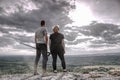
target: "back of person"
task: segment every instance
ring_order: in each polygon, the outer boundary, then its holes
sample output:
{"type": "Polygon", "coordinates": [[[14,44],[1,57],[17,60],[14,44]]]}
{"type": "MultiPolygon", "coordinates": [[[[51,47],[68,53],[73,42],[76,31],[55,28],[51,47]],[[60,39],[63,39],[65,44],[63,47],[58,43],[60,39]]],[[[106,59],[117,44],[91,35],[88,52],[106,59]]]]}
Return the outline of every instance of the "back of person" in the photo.
{"type": "Polygon", "coordinates": [[[47,32],[46,27],[42,27],[38,28],[38,30],[36,32],[36,36],[37,42],[35,43],[45,43],[45,38],[44,37],[47,32]]]}
{"type": "Polygon", "coordinates": [[[40,58],[40,57],[42,53],[42,75],[45,75],[46,71],[47,62],[48,58],[47,53],[47,47],[48,39],[47,32],[47,28],[45,26],[45,22],[46,21],[42,20],[40,26],[35,33],[35,37],[36,49],[36,55],[34,69],[34,75],[37,75],[38,74],[37,71],[38,62],[40,58]]]}
{"type": "Polygon", "coordinates": [[[60,33],[53,33],[53,35],[52,33],[50,37],[51,41],[51,50],[55,50],[59,51],[63,50],[62,41],[63,38],[64,40],[64,36],[60,33]]]}

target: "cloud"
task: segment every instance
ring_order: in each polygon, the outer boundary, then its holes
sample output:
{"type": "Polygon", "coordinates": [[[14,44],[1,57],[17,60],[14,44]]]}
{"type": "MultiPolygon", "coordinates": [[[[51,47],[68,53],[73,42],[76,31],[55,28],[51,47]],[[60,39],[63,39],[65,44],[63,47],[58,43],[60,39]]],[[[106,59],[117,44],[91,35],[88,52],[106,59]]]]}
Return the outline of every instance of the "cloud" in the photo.
{"type": "MultiPolygon", "coordinates": [[[[17,48],[16,44],[17,45],[20,46],[23,44],[20,44],[20,42],[27,43],[25,42],[30,43],[32,43],[30,42],[34,43],[34,33],[28,32],[26,32],[26,31],[22,29],[18,29],[18,28],[5,25],[2,25],[0,28],[0,44],[1,42],[0,47],[3,48],[1,47],[6,47],[11,45],[12,46],[16,46],[13,48],[17,48]]],[[[23,49],[25,49],[24,47],[23,49]]]]}
{"type": "Polygon", "coordinates": [[[0,37],[2,37],[4,35],[1,31],[0,33],[0,37]]]}
{"type": "Polygon", "coordinates": [[[0,16],[0,25],[1,37],[0,42],[1,40],[1,44],[0,46],[2,47],[6,45],[14,45],[15,41],[13,41],[12,42],[11,37],[14,37],[23,42],[27,42],[31,43],[32,41],[34,44],[34,33],[36,29],[40,26],[40,20],[45,19],[46,21],[46,25],[48,29],[49,32],[52,31],[51,29],[53,25],[60,24],[60,27],[62,27],[71,21],[67,16],[66,13],[66,8],[70,6],[68,2],[64,1],[51,2],[50,0],[44,0],[46,1],[41,0],[37,1],[27,0],[22,0],[16,1],[18,0],[13,0],[9,1],[6,0],[2,1],[1,0],[0,11],[3,13],[0,16]],[[27,13],[26,11],[27,9],[27,13]],[[4,34],[6,35],[3,35],[4,34]]]}
{"type": "Polygon", "coordinates": [[[0,48],[1,53],[0,54],[1,57],[2,55],[4,56],[7,55],[5,56],[12,55],[34,55],[35,53],[36,52],[28,49],[15,49],[15,48],[11,46],[6,46],[8,47],[4,47],[0,48]]]}
{"type": "Polygon", "coordinates": [[[103,51],[101,50],[108,50],[114,48],[112,49],[117,48],[119,48],[120,47],[118,43],[120,43],[120,35],[119,37],[120,29],[118,25],[117,25],[106,23],[97,23],[96,21],[96,23],[85,26],[80,26],[82,27],[76,26],[71,26],[73,27],[66,26],[64,29],[64,31],[66,39],[67,47],[71,48],[82,49],[86,50],[87,51],[96,50],[100,51],[99,50],[103,51]]]}
{"type": "Polygon", "coordinates": [[[119,23],[120,19],[118,18],[120,15],[120,10],[119,12],[120,4],[119,0],[85,0],[86,3],[89,4],[89,5],[94,13],[94,15],[98,18],[100,18],[98,19],[104,22],[117,23],[119,23]]]}
{"type": "Polygon", "coordinates": [[[70,0],[18,0],[0,0],[0,47],[2,49],[6,47],[6,46],[10,46],[14,49],[18,50],[22,50],[24,49],[29,50],[30,48],[24,46],[17,42],[19,42],[20,41],[34,46],[34,33],[36,30],[40,25],[40,20],[44,19],[46,21],[46,25],[48,29],[48,32],[51,33],[52,31],[52,27],[57,24],[60,25],[60,29],[63,34],[65,35],[65,39],[66,47],[69,52],[74,48],[74,50],[72,50],[77,52],[80,51],[82,52],[92,50],[102,50],[115,48],[119,48],[118,43],[120,43],[119,38],[120,40],[120,26],[114,24],[106,23],[112,20],[114,22],[118,22],[120,21],[118,17],[120,12],[119,9],[119,1],[117,0],[103,0],[99,1],[93,0],[75,0],[81,3],[83,2],[87,4],[93,12],[95,17],[99,18],[98,19],[98,23],[91,24],[84,26],[74,26],[66,25],[74,22],[68,17],[68,13],[73,6],[73,4],[71,4],[70,0]],[[103,23],[99,23],[99,20],[101,19],[106,22],[103,23]]]}
{"type": "Polygon", "coordinates": [[[8,45],[14,45],[15,44],[14,40],[11,40],[5,37],[1,37],[0,42],[0,44],[1,42],[0,47],[10,46],[8,45]]]}
{"type": "MultiPolygon", "coordinates": [[[[3,15],[0,16],[0,24],[4,25],[2,24],[10,25],[14,26],[18,28],[21,28],[27,31],[33,31],[31,32],[35,31],[35,29],[39,27],[40,20],[45,19],[46,21],[46,26],[48,26],[48,30],[51,31],[51,27],[56,24],[58,24],[62,27],[68,23],[72,22],[71,21],[67,15],[66,8],[69,8],[70,6],[70,4],[68,2],[64,1],[57,1],[57,3],[50,3],[52,2],[48,0],[42,1],[43,0],[36,1],[24,0],[26,1],[21,0],[19,1],[14,1],[12,5],[10,2],[9,2],[4,1],[4,2],[0,4],[8,4],[9,7],[10,6],[15,7],[11,10],[11,9],[7,9],[6,11],[10,10],[10,11],[15,10],[16,10],[18,11],[13,11],[13,13],[9,13],[5,12],[5,14],[9,14],[9,16],[3,15]],[[26,6],[27,4],[33,6],[31,5],[35,5],[37,9],[33,9],[26,13],[26,12],[23,10],[27,8],[23,7],[25,4],[23,3],[27,3],[26,6]],[[38,6],[41,5],[41,7],[38,6]],[[17,7],[18,6],[20,7],[17,7]]],[[[3,8],[8,6],[3,5],[3,8]]],[[[29,10],[28,8],[27,10],[29,10]]]]}
{"type": "Polygon", "coordinates": [[[9,0],[4,0],[3,2],[2,0],[0,4],[2,5],[0,5],[4,11],[4,15],[8,15],[8,16],[15,13],[20,11],[24,13],[28,12],[32,10],[37,9],[37,8],[34,3],[30,0],[23,0],[25,1],[21,0],[17,1],[18,0],[11,0],[7,1],[9,0]]]}

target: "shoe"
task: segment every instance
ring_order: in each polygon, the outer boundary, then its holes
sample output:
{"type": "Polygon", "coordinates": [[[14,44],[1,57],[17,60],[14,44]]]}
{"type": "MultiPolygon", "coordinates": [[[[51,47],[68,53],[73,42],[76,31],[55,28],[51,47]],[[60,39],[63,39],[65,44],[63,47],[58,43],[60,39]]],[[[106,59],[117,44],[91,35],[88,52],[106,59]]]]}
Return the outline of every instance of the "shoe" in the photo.
{"type": "Polygon", "coordinates": [[[63,69],[63,72],[67,72],[67,70],[65,69],[63,69]]]}
{"type": "Polygon", "coordinates": [[[55,73],[57,73],[57,70],[52,71],[55,73]]]}
{"type": "Polygon", "coordinates": [[[35,72],[34,71],[34,75],[39,75],[39,73],[35,72]]]}

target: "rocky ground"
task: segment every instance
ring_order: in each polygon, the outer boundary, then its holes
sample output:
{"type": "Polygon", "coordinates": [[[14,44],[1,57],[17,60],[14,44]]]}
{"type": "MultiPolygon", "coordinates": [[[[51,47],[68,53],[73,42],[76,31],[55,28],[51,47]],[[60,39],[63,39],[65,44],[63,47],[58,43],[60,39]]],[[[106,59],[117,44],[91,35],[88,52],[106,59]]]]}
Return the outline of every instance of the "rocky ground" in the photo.
{"type": "MultiPolygon", "coordinates": [[[[8,74],[4,75],[0,75],[0,80],[120,80],[120,68],[119,66],[115,67],[117,66],[86,66],[88,67],[83,67],[82,70],[84,71],[80,72],[79,71],[79,70],[75,72],[70,72],[70,71],[63,73],[65,72],[60,72],[56,73],[48,72],[48,75],[43,77],[40,76],[42,75],[38,75],[34,76],[33,75],[32,73],[24,74],[20,74],[6,75],[8,74]]],[[[80,68],[76,68],[76,70],[78,69],[80,68]]]]}

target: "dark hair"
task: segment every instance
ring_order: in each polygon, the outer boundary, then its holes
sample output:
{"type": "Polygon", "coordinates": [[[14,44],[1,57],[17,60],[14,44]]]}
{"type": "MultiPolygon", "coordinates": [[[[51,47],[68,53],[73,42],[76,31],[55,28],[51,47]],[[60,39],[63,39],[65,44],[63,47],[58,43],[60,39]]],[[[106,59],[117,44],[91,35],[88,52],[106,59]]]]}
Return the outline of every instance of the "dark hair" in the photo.
{"type": "Polygon", "coordinates": [[[41,26],[44,26],[45,25],[45,21],[43,20],[41,20],[41,26]]]}

